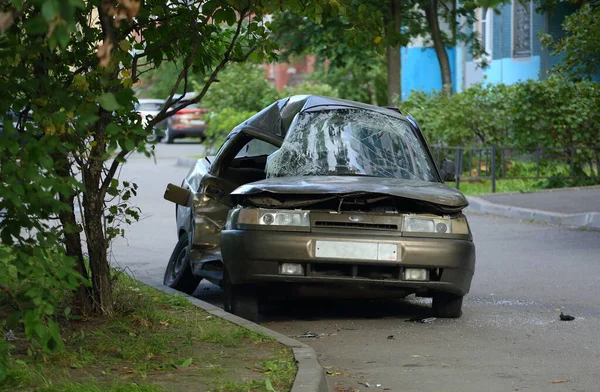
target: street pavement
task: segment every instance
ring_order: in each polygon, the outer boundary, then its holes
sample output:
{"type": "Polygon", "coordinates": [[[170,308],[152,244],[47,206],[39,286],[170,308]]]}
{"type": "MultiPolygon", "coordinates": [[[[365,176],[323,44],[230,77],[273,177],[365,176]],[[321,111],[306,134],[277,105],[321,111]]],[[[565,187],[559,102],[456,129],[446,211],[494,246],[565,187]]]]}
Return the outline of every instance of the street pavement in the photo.
{"type": "Polygon", "coordinates": [[[531,193],[509,193],[482,195],[481,198],[494,203],[505,205],[553,212],[569,214],[589,212],[600,212],[600,186],[595,186],[591,187],[571,188],[545,190],[531,193]]]}
{"type": "MultiPolygon", "coordinates": [[[[379,390],[404,391],[598,391],[600,376],[600,308],[598,278],[600,274],[600,232],[576,230],[470,212],[468,216],[477,249],[477,267],[471,291],[465,300],[463,317],[455,320],[435,319],[428,323],[405,322],[409,317],[429,317],[429,300],[413,298],[391,301],[321,299],[289,301],[269,305],[262,325],[311,345],[319,355],[319,360],[330,374],[328,380],[331,391],[356,391],[379,390]],[[574,321],[559,321],[560,310],[576,317],[574,321]],[[308,331],[319,337],[302,338],[308,331]]],[[[139,195],[135,202],[142,208],[142,219],[128,228],[126,238],[116,240],[112,248],[113,262],[137,275],[161,283],[165,265],[176,242],[174,206],[161,198],[167,182],[179,184],[189,168],[175,166],[177,156],[202,155],[202,145],[178,143],[174,145],[157,145],[156,161],[134,155],[122,170],[121,179],[136,182],[139,186],[139,195]]],[[[215,304],[220,304],[221,294],[217,287],[203,282],[194,295],[215,304]]]]}

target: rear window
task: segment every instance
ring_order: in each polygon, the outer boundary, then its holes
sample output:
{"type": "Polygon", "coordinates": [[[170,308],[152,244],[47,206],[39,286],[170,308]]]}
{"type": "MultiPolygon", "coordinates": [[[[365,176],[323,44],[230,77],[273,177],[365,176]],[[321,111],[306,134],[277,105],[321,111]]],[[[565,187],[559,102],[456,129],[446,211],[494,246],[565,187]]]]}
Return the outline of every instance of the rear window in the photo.
{"type": "Polygon", "coordinates": [[[163,105],[162,103],[140,103],[138,107],[138,110],[141,111],[159,111],[162,109],[163,105]]]}

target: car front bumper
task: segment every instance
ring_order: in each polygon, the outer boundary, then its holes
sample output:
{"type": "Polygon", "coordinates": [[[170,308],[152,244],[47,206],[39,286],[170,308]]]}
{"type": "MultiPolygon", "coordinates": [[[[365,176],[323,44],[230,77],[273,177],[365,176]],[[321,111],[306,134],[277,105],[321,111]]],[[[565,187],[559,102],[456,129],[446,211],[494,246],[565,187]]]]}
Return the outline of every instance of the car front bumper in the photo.
{"type": "Polygon", "coordinates": [[[475,247],[472,241],[464,239],[449,239],[405,237],[347,235],[307,232],[287,232],[267,230],[224,230],[221,234],[221,252],[231,280],[233,284],[258,284],[284,282],[306,285],[324,285],[328,287],[350,285],[354,287],[402,291],[406,293],[415,293],[427,296],[439,291],[463,296],[469,291],[475,266],[475,247]],[[397,245],[398,261],[324,258],[316,256],[316,241],[333,241],[366,242],[397,245]],[[404,268],[415,268],[428,269],[431,278],[427,281],[408,281],[403,279],[404,268]],[[280,275],[279,264],[283,262],[288,263],[299,263],[304,265],[304,275],[280,275]]]}

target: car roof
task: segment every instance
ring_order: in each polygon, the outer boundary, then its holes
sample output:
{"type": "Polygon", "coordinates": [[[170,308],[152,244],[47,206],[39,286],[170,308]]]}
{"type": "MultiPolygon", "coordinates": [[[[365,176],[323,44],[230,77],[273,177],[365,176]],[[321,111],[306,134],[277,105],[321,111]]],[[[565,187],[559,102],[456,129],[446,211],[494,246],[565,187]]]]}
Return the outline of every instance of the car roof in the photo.
{"type": "Polygon", "coordinates": [[[160,103],[164,104],[165,102],[165,100],[163,99],[148,99],[144,98],[142,99],[138,99],[138,101],[140,104],[147,103],[160,103]]]}
{"type": "Polygon", "coordinates": [[[303,112],[327,110],[352,109],[362,109],[376,112],[401,119],[405,119],[399,110],[372,105],[348,100],[323,96],[311,95],[296,95],[281,99],[272,104],[242,123],[238,127],[252,128],[254,132],[276,137],[283,138],[287,132],[295,116],[299,113],[303,112]]]}
{"type": "Polygon", "coordinates": [[[186,94],[175,94],[172,99],[175,100],[179,99],[183,95],[183,97],[181,100],[185,101],[194,99],[195,98],[199,95],[198,94],[197,92],[187,92],[186,94]]]}

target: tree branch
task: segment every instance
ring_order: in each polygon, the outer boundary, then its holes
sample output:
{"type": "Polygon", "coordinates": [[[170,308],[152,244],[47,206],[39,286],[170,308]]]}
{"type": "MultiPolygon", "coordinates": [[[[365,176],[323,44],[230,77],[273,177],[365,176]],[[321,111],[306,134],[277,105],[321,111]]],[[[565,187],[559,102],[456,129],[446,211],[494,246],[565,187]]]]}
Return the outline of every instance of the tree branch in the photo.
{"type": "MultiPolygon", "coordinates": [[[[249,7],[240,12],[236,30],[220,62],[214,69],[205,84],[201,92],[193,99],[182,104],[167,112],[182,100],[183,95],[174,101],[172,99],[183,79],[187,89],[187,74],[191,65],[199,44],[200,40],[196,40],[193,50],[187,58],[184,67],[180,73],[167,101],[167,105],[164,105],[160,112],[146,125],[145,129],[149,132],[155,125],[169,116],[186,107],[197,103],[203,98],[211,84],[216,80],[218,74],[225,66],[229,61],[245,61],[256,48],[252,47],[244,57],[235,59],[231,56],[234,48],[240,36],[244,19],[248,12],[249,7]]],[[[100,190],[103,198],[121,162],[131,151],[124,149],[119,152],[113,161],[102,183],[100,190]]]]}

